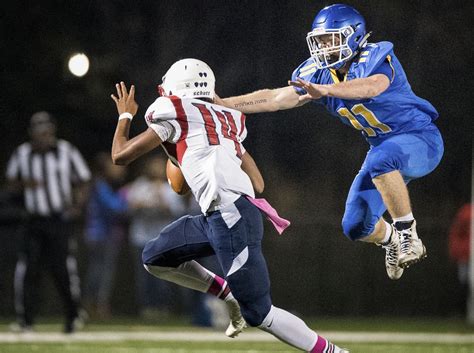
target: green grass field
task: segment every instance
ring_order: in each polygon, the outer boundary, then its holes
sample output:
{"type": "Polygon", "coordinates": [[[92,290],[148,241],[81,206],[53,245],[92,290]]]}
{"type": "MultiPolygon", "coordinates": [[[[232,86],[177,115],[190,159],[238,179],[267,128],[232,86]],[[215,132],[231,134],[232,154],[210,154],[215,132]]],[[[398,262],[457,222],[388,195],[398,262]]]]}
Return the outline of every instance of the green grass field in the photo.
{"type": "MultiPolygon", "coordinates": [[[[96,353],[168,353],[186,353],[190,352],[203,353],[239,352],[246,353],[260,353],[275,352],[284,353],[297,352],[297,350],[287,348],[284,344],[278,343],[262,343],[254,342],[250,343],[224,342],[202,342],[198,343],[180,342],[134,342],[127,341],[118,343],[78,343],[56,344],[4,344],[0,346],[1,353],[25,353],[29,352],[54,353],[96,353]]],[[[361,343],[353,344],[347,343],[345,346],[349,348],[351,353],[454,353],[470,353],[474,352],[474,344],[468,345],[447,345],[439,344],[435,345],[427,344],[395,344],[388,343],[366,344],[361,343]]]]}
{"type": "MultiPolygon", "coordinates": [[[[35,334],[15,334],[8,332],[7,322],[0,322],[0,353],[24,353],[28,352],[45,353],[176,353],[198,352],[203,353],[235,352],[250,353],[277,352],[296,352],[299,351],[277,341],[255,329],[248,330],[235,340],[227,339],[221,331],[182,326],[182,321],[172,322],[167,325],[147,324],[137,320],[123,319],[116,319],[110,322],[92,323],[79,333],[71,335],[60,334],[61,326],[52,319],[37,326],[35,334]]],[[[337,344],[347,348],[353,353],[474,353],[474,328],[459,320],[419,320],[353,319],[324,319],[310,322],[310,326],[318,329],[318,331],[334,337],[337,344]]]]}

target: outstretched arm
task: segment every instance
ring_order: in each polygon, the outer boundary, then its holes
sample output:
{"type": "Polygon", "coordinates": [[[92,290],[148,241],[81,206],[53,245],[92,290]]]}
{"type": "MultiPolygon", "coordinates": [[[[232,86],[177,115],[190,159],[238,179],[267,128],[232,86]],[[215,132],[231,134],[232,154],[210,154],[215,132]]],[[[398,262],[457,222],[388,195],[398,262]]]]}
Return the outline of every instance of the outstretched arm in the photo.
{"type": "Polygon", "coordinates": [[[385,74],[376,74],[371,76],[333,84],[325,85],[316,84],[303,80],[299,78],[295,81],[289,81],[290,85],[304,89],[308,93],[300,97],[302,99],[319,99],[326,96],[344,99],[364,99],[377,96],[384,92],[390,85],[390,80],[385,74]]]}
{"type": "Polygon", "coordinates": [[[119,115],[118,123],[115,132],[112,145],[112,159],[114,164],[127,165],[139,157],[160,145],[162,142],[158,135],[150,128],[129,140],[129,131],[132,119],[137,112],[138,106],[134,98],[135,88],[132,84],[129,94],[123,81],[119,84],[116,84],[117,96],[110,95],[116,104],[119,115]]]}
{"type": "Polygon", "coordinates": [[[297,93],[293,87],[289,86],[275,89],[264,89],[249,94],[226,98],[216,98],[214,103],[238,110],[246,114],[265,112],[270,112],[294,108],[302,105],[311,100],[311,98],[303,98],[297,93]]]}

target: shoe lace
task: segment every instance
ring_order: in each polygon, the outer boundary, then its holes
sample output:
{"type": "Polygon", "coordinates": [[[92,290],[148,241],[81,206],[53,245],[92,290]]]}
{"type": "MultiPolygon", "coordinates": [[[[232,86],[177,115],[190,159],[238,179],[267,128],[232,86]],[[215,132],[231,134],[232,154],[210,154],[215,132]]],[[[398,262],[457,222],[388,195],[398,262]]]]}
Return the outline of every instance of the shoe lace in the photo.
{"type": "Polygon", "coordinates": [[[401,241],[400,244],[400,248],[402,253],[406,253],[410,250],[411,244],[411,230],[409,229],[401,231],[400,232],[401,241]]]}
{"type": "Polygon", "coordinates": [[[386,261],[389,265],[394,266],[398,266],[398,245],[396,242],[392,241],[386,245],[381,246],[386,250],[386,261]]]}

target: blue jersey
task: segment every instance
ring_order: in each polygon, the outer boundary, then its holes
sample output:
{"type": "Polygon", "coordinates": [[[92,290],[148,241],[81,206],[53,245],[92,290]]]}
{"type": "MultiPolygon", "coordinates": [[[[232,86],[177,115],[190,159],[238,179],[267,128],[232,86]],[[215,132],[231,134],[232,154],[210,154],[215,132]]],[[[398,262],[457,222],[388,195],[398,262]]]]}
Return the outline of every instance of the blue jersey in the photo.
{"type": "MultiPolygon", "coordinates": [[[[439,116],[436,109],[427,101],[415,95],[411,88],[404,71],[393,51],[393,44],[389,42],[380,42],[367,45],[353,62],[343,80],[347,81],[358,78],[364,78],[379,73],[387,74],[391,82],[389,88],[380,95],[367,99],[350,100],[331,97],[324,97],[313,102],[324,105],[332,115],[339,117],[342,122],[361,131],[370,144],[377,144],[386,137],[397,134],[429,129],[434,125],[430,124],[439,116]]],[[[309,58],[300,65],[292,74],[292,81],[297,77],[316,84],[332,84],[341,82],[334,69],[317,69],[313,59],[309,58]]],[[[299,88],[294,88],[301,94],[306,92],[299,88]]]]}

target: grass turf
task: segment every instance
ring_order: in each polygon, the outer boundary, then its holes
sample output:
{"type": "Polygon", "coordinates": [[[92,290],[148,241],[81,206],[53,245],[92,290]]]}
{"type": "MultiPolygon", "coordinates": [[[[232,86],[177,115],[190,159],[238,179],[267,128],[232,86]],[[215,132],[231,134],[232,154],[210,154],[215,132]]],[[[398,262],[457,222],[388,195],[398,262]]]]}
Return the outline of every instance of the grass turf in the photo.
{"type": "MultiPolygon", "coordinates": [[[[270,352],[285,353],[297,352],[298,351],[278,342],[164,342],[147,342],[125,341],[127,342],[100,343],[81,343],[77,342],[71,343],[43,343],[25,344],[21,343],[7,344],[0,344],[0,351],[4,353],[84,353],[89,352],[112,353],[217,353],[227,352],[234,353],[240,352],[243,353],[266,353],[270,352]]],[[[474,352],[474,344],[458,345],[432,344],[370,343],[351,343],[345,344],[342,342],[341,346],[345,346],[350,349],[350,353],[470,353],[474,352]]]]}
{"type": "MultiPolygon", "coordinates": [[[[458,333],[474,333],[474,325],[467,324],[465,320],[454,318],[387,318],[383,317],[367,318],[346,318],[333,318],[305,319],[309,327],[317,331],[339,331],[396,332],[430,332],[434,333],[439,332],[445,333],[449,332],[458,333]]],[[[177,318],[173,318],[166,320],[144,320],[131,317],[115,317],[111,319],[102,321],[98,320],[90,320],[83,331],[151,331],[155,330],[166,331],[175,331],[183,327],[187,330],[203,330],[200,328],[190,326],[188,321],[177,318]]],[[[39,317],[35,330],[41,332],[60,332],[62,328],[61,323],[63,318],[45,318],[39,317]]],[[[9,329],[9,324],[14,321],[14,318],[2,318],[0,321],[0,332],[7,332],[9,329]]]]}
{"type": "MultiPolygon", "coordinates": [[[[87,353],[91,352],[110,353],[198,353],[243,352],[241,353],[294,352],[299,351],[279,342],[242,342],[231,340],[223,342],[204,341],[200,342],[154,341],[140,341],[105,342],[81,342],[77,341],[52,343],[26,342],[10,343],[0,342],[0,353],[87,353]]],[[[463,320],[449,319],[395,319],[373,318],[326,318],[328,319],[308,320],[309,325],[318,331],[334,331],[397,332],[466,333],[474,333],[474,327],[466,324],[463,320]]],[[[348,348],[353,353],[474,353],[474,343],[458,344],[431,343],[369,342],[337,342],[340,346],[348,348]]],[[[111,331],[115,332],[158,331],[200,331],[204,332],[213,331],[186,326],[182,320],[171,321],[166,324],[127,318],[116,318],[112,320],[101,322],[96,321],[90,322],[82,332],[111,331]]],[[[60,318],[45,319],[41,318],[39,324],[35,328],[37,332],[60,332],[62,327],[60,318]]],[[[0,323],[0,332],[8,332],[8,324],[11,320],[2,319],[0,323]]]]}

